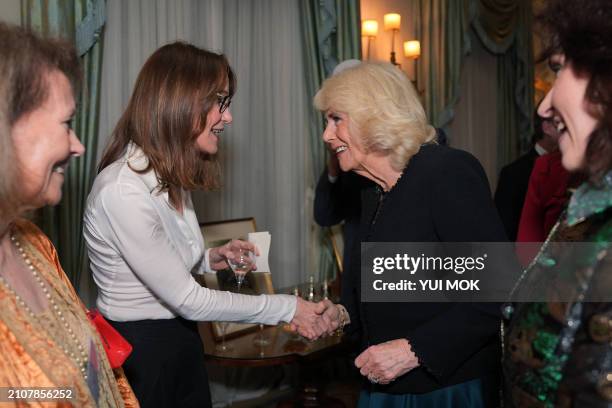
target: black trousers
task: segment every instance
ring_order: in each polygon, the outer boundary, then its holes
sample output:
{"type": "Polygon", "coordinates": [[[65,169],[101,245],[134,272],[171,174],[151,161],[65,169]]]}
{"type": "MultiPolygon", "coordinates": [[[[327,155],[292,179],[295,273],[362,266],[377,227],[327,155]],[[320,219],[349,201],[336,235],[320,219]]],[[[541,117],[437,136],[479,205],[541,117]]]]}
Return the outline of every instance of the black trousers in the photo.
{"type": "Polygon", "coordinates": [[[169,408],[182,407],[187,408],[196,407],[200,408],[212,406],[205,364],[203,345],[198,332],[196,323],[180,318],[165,320],[147,320],[127,322],[108,321],[133,347],[133,351],[123,366],[126,375],[142,408],[169,408]]]}

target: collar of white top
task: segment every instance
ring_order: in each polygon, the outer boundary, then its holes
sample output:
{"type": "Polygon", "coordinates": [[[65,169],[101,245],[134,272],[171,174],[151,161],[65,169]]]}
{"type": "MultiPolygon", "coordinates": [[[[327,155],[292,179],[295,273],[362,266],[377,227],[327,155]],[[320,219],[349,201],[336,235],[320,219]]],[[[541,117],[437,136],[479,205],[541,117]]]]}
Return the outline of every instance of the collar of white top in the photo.
{"type": "MultiPolygon", "coordinates": [[[[140,147],[131,140],[126,148],[126,152],[124,156],[126,162],[129,163],[131,169],[136,170],[145,169],[148,165],[149,162],[147,157],[140,147]]],[[[146,185],[150,193],[158,190],[160,186],[158,178],[153,169],[152,169],[146,173],[137,173],[146,185]]]]}

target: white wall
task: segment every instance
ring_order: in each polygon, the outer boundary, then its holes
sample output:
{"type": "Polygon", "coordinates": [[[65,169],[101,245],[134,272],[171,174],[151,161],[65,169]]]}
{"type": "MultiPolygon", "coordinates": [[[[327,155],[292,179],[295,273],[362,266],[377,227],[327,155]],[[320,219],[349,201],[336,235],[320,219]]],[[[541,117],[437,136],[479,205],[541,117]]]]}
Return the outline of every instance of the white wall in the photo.
{"type": "Polygon", "coordinates": [[[6,22],[19,25],[21,24],[21,11],[20,0],[0,0],[0,21],[6,22]]]}

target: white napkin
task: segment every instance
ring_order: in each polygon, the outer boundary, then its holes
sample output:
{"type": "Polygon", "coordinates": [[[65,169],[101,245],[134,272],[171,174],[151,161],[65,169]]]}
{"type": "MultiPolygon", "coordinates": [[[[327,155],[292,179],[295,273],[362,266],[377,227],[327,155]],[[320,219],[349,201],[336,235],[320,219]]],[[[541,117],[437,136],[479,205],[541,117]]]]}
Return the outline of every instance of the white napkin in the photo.
{"type": "Polygon", "coordinates": [[[270,272],[269,262],[268,258],[270,249],[271,239],[271,235],[267,230],[262,232],[258,232],[248,233],[247,241],[252,243],[256,245],[259,250],[260,255],[255,257],[256,270],[252,272],[270,272]]]}

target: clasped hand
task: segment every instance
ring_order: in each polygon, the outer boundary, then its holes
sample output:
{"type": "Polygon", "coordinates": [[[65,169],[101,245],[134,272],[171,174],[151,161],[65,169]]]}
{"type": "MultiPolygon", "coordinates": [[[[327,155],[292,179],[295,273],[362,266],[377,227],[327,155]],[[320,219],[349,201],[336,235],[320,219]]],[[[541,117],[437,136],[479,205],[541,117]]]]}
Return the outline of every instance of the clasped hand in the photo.
{"type": "Polygon", "coordinates": [[[293,319],[291,322],[292,329],[296,330],[301,335],[311,340],[315,340],[322,336],[329,335],[335,332],[341,324],[342,313],[339,307],[327,299],[317,303],[309,302],[297,297],[296,311],[293,319]]]}
{"type": "Polygon", "coordinates": [[[355,363],[361,374],[369,379],[373,383],[387,384],[394,380],[398,377],[419,366],[419,362],[407,339],[397,339],[374,345],[369,347],[356,358],[355,363]]]}
{"type": "MultiPolygon", "coordinates": [[[[311,340],[315,340],[324,335],[332,334],[340,325],[341,313],[338,306],[327,300],[316,303],[306,301],[298,297],[297,300],[296,311],[291,322],[292,328],[301,335],[311,340]]],[[[214,270],[222,270],[229,267],[228,261],[236,258],[239,252],[244,251],[252,252],[259,256],[259,249],[252,243],[240,240],[231,240],[230,242],[218,247],[212,248],[209,253],[209,261],[210,267],[214,270]]],[[[251,270],[255,270],[255,264],[252,264],[251,270]]]]}
{"type": "MultiPolygon", "coordinates": [[[[306,301],[298,297],[297,300],[296,311],[290,325],[301,335],[311,340],[315,340],[322,336],[331,334],[339,327],[341,320],[341,313],[338,306],[327,300],[316,303],[306,301]]],[[[231,240],[230,242],[218,247],[212,248],[209,253],[209,261],[210,267],[214,270],[222,270],[229,267],[228,261],[237,257],[240,251],[247,251],[252,252],[259,257],[259,249],[252,243],[240,240],[231,240]]],[[[255,270],[255,264],[253,264],[250,270],[255,270]]]]}
{"type": "MultiPolygon", "coordinates": [[[[397,339],[380,344],[370,346],[356,358],[355,364],[360,370],[361,374],[368,378],[373,383],[387,384],[404,374],[419,366],[419,362],[407,339],[397,339]]],[[[291,323],[293,329],[297,330],[299,334],[313,341],[322,336],[331,334],[336,331],[341,324],[347,323],[342,321],[343,317],[342,306],[334,304],[327,299],[318,303],[308,302],[298,297],[297,302],[296,312],[291,323]]]]}

